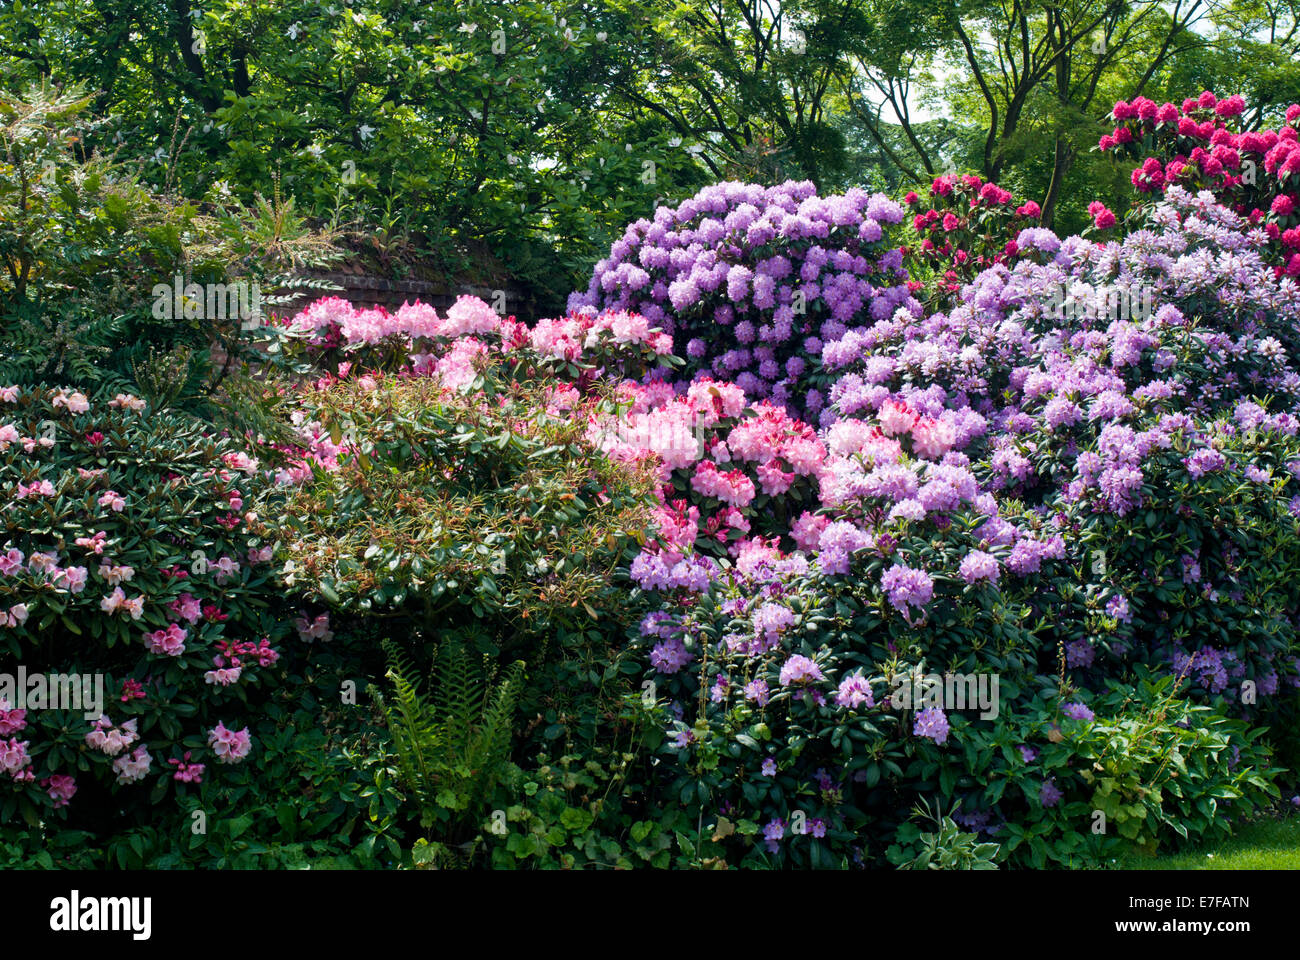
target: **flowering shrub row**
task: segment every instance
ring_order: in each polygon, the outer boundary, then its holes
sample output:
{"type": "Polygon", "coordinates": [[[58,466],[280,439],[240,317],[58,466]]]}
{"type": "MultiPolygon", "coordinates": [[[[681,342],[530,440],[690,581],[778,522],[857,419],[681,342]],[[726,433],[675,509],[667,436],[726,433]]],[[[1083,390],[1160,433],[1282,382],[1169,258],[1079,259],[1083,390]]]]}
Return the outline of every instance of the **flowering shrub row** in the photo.
{"type": "MultiPolygon", "coordinates": [[[[937,775],[940,796],[1007,818],[992,796],[954,788],[964,774],[940,757],[916,768],[919,739],[946,745],[955,721],[938,705],[893,719],[882,701],[899,677],[928,672],[999,675],[1006,716],[1020,723],[1047,675],[1067,674],[1047,714],[1092,721],[1091,698],[1142,670],[1164,671],[1218,706],[1276,720],[1293,709],[1295,676],[1297,462],[1298,382],[1292,364],[1300,290],[1267,268],[1265,235],[1204,195],[1172,189],[1144,227],[1120,243],[1097,244],[1035,228],[1020,231],[1016,266],[996,264],[979,274],[952,311],[919,318],[903,310],[825,344],[816,377],[830,403],[817,433],[791,420],[778,433],[807,445],[803,486],[769,491],[761,530],[730,526],[730,563],[722,567],[709,515],[750,505],[760,488],[746,470],[744,421],[710,423],[698,452],[662,464],[678,496],[655,544],[632,565],[632,578],[664,601],[640,626],[641,639],[675,731],[669,747],[683,802],[703,804],[715,815],[768,824],[755,856],[780,852],[794,798],[772,799],[764,785],[784,769],[798,787],[800,820],[845,844],[862,837],[861,809],[937,775]],[[1115,316],[1099,290],[1147,288],[1152,315],[1115,316]],[[904,753],[886,764],[890,742],[904,753]]],[[[643,389],[687,424],[698,382],[683,398],[667,386],[643,389]]],[[[1267,760],[1258,753],[1244,792],[1268,791],[1267,760]]],[[[1171,806],[1151,813],[1151,830],[1166,837],[1179,817],[1171,806]]],[[[713,385],[721,409],[742,415],[740,396],[713,385]]],[[[793,468],[778,440],[759,455],[793,468]]],[[[1122,709],[1108,723],[1146,722],[1122,709]]],[[[1045,778],[1042,797],[1066,789],[1045,778]]]]}

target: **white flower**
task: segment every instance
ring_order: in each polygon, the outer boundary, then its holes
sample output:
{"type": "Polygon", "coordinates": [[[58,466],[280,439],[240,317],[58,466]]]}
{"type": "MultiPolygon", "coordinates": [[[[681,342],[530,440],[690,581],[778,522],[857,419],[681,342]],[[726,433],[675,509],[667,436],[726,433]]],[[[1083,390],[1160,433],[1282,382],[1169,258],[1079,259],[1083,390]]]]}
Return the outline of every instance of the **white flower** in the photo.
{"type": "Polygon", "coordinates": [[[359,129],[359,133],[360,139],[364,141],[370,139],[375,129],[371,126],[367,124],[363,124],[359,129]]]}
{"type": "Polygon", "coordinates": [[[302,26],[300,22],[295,22],[287,29],[286,34],[291,40],[296,40],[302,31],[302,26]]]}
{"type": "Polygon", "coordinates": [[[668,146],[675,148],[681,146],[682,142],[683,142],[681,137],[672,137],[668,142],[668,146]]]}
{"type": "Polygon", "coordinates": [[[318,159],[322,157],[323,153],[323,149],[319,144],[313,143],[305,151],[313,157],[318,159]]]}
{"type": "Polygon", "coordinates": [[[462,22],[457,32],[462,32],[471,35],[478,29],[478,25],[475,23],[471,24],[471,23],[462,22]]]}
{"type": "Polygon", "coordinates": [[[605,31],[601,31],[596,33],[596,39],[601,42],[603,42],[607,39],[608,35],[605,31]]]}

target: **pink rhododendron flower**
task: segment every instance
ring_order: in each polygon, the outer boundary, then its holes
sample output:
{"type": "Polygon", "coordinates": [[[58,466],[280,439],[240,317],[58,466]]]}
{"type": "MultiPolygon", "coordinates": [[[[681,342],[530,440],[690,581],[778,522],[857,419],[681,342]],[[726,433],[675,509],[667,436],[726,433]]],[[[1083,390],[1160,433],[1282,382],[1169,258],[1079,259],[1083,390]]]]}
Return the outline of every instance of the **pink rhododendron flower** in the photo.
{"type": "Polygon", "coordinates": [[[893,436],[909,432],[916,420],[916,414],[904,403],[891,399],[885,401],[876,413],[881,431],[888,436],[893,436]]]}
{"type": "Polygon", "coordinates": [[[141,745],[128,755],[118,757],[112,764],[113,769],[117,775],[117,783],[124,784],[137,782],[146,776],[151,766],[152,760],[145,745],[141,745]]]}
{"type": "Polygon", "coordinates": [[[118,393],[108,404],[111,407],[123,409],[127,409],[138,412],[145,408],[146,402],[142,399],[129,394],[118,393]]]}
{"type": "Polygon", "coordinates": [[[247,727],[237,731],[230,731],[219,721],[215,728],[210,731],[208,741],[209,745],[222,763],[238,763],[247,756],[251,749],[251,738],[247,727]]]}
{"type": "Polygon", "coordinates": [[[134,718],[123,723],[120,727],[114,726],[107,716],[102,715],[92,725],[91,729],[84,738],[88,745],[110,756],[116,756],[128,748],[139,739],[137,728],[138,721],[134,718]]]}
{"type": "Polygon", "coordinates": [[[56,774],[42,780],[40,785],[46,789],[47,793],[54,802],[54,808],[66,807],[75,794],[77,789],[74,778],[69,775],[56,774]]]}
{"type": "Polygon", "coordinates": [[[320,614],[310,621],[303,617],[296,619],[295,624],[301,639],[306,642],[311,642],[315,640],[330,641],[333,637],[333,633],[329,626],[329,614],[320,614]]]}
{"type": "Polygon", "coordinates": [[[170,656],[180,656],[185,650],[185,641],[189,632],[174,622],[165,627],[145,634],[144,638],[150,651],[155,654],[170,656]]]}
{"type": "Polygon", "coordinates": [[[107,507],[116,512],[121,512],[125,506],[125,499],[115,491],[109,490],[100,496],[98,503],[100,507],[107,507]]]}
{"type": "Polygon", "coordinates": [[[56,391],[52,399],[52,405],[56,408],[65,408],[75,415],[89,411],[89,403],[84,394],[64,388],[56,391]]]}

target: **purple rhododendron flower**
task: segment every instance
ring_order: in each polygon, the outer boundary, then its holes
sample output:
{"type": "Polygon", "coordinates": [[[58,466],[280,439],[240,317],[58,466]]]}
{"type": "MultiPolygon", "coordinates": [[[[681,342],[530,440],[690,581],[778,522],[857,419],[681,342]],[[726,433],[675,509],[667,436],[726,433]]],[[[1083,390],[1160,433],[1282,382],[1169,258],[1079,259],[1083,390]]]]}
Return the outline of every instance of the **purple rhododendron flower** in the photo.
{"type": "Polygon", "coordinates": [[[1090,721],[1094,719],[1094,714],[1086,705],[1076,702],[1064,704],[1062,708],[1062,713],[1066,716],[1076,720],[1085,721],[1090,721]]]}
{"type": "Polygon", "coordinates": [[[943,710],[938,707],[930,707],[917,712],[914,723],[913,735],[927,737],[939,744],[945,743],[950,729],[949,723],[943,710]]]}

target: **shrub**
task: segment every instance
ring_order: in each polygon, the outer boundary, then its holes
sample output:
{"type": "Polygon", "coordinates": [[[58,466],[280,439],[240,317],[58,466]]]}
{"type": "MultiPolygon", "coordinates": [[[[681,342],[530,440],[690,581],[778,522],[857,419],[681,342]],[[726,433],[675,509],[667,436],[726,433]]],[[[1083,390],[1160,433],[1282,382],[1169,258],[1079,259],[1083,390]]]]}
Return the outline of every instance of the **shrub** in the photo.
{"type": "MultiPolygon", "coordinates": [[[[1006,718],[1092,713],[1126,724],[1132,710],[1111,700],[1110,681],[1130,684],[1150,670],[1189,678],[1193,700],[1284,725],[1295,706],[1296,528],[1293,462],[1300,406],[1292,364],[1299,290],[1267,269],[1259,253],[1265,237],[1204,196],[1172,190],[1145,230],[1105,246],[1027,229],[1016,266],[995,265],[979,275],[948,314],[890,317],[824,346],[821,375],[833,408],[818,439],[827,454],[814,473],[817,496],[777,540],[734,542],[735,568],[655,583],[663,602],[642,624],[638,643],[667,702],[674,803],[736,823],[730,855],[816,865],[870,860],[856,844],[896,827],[901,794],[932,791],[947,805],[985,778],[944,759],[971,746],[977,724],[951,720],[937,704],[904,716],[877,711],[846,723],[845,708],[869,711],[902,676],[997,674],[1006,718]],[[1114,313],[1104,292],[1116,286],[1148,289],[1152,312],[1114,313]],[[795,814],[825,843],[785,843],[795,814]],[[1056,692],[1044,700],[1036,692],[1059,670],[1056,692]],[[1259,701],[1236,695],[1248,679],[1259,701]]],[[[1062,863],[1101,856],[1101,846],[1085,847],[1077,825],[1048,825],[1036,809],[1003,813],[1016,829],[1050,833],[1065,845],[1049,856],[1062,863]]],[[[1278,773],[1258,750],[1234,792],[1249,806],[1269,796],[1278,773]]],[[[675,544],[688,568],[714,549],[707,536],[675,544]]],[[[1163,807],[1150,816],[1148,840],[1178,819],[1163,807]]],[[[1234,726],[1231,747],[1245,751],[1254,740],[1234,726]]],[[[1048,856],[1029,843],[1033,863],[1048,856]]]]}
{"type": "Polygon", "coordinates": [[[1253,224],[1263,224],[1271,241],[1267,249],[1270,261],[1291,276],[1300,276],[1300,149],[1294,124],[1300,116],[1300,104],[1287,107],[1284,124],[1275,129],[1234,130],[1246,112],[1246,103],[1239,94],[1221,99],[1206,90],[1197,97],[1185,99],[1180,107],[1170,103],[1159,105],[1145,97],[1115,103],[1110,115],[1118,126],[1099,140],[1098,149],[1119,162],[1136,162],[1129,179],[1142,198],[1160,198],[1173,185],[1191,191],[1209,190],[1226,206],[1253,224]]]}
{"type": "Polygon", "coordinates": [[[934,179],[925,199],[911,191],[904,198],[912,212],[911,228],[915,236],[904,249],[904,264],[914,282],[924,286],[932,303],[942,303],[955,294],[980,271],[993,264],[1012,262],[1018,249],[1015,238],[1021,230],[1036,225],[1041,214],[1038,204],[1030,200],[1017,206],[1011,193],[974,175],[947,174],[934,179]]]}
{"type": "Polygon", "coordinates": [[[540,637],[558,626],[574,627],[600,615],[617,618],[627,604],[626,592],[613,581],[618,564],[647,521],[649,486],[643,479],[596,455],[586,440],[586,410],[600,404],[598,395],[585,401],[558,391],[555,382],[511,380],[509,367],[478,371],[466,365],[462,390],[448,388],[443,377],[363,377],[341,381],[304,398],[305,428],[316,434],[317,457],[325,466],[289,490],[282,530],[286,578],[338,609],[401,614],[419,631],[484,625],[486,650],[532,650],[540,637]]]}
{"type": "Polygon", "coordinates": [[[279,676],[281,643],[289,629],[270,568],[265,524],[267,485],[255,462],[230,441],[210,436],[200,423],[178,415],[145,411],[144,401],[125,395],[93,403],[77,391],[11,387],[0,392],[4,403],[0,433],[0,489],[6,516],[0,596],[7,624],[0,637],[7,659],[34,674],[69,674],[103,683],[102,717],[64,708],[21,711],[14,698],[5,707],[7,792],[1,807],[5,820],[19,812],[30,822],[105,825],[114,810],[126,811],[124,822],[145,822],[170,788],[180,794],[238,764],[257,749],[247,726],[279,676]]]}
{"type": "Polygon", "coordinates": [[[753,400],[763,399],[814,415],[822,408],[819,394],[808,391],[805,373],[824,342],[838,339],[864,311],[878,321],[900,309],[920,313],[906,282],[899,251],[889,248],[886,232],[904,218],[901,206],[881,195],[854,189],[841,196],[817,197],[813,184],[789,182],[773,188],[730,182],[707,187],[675,209],[660,207],[652,220],[635,220],[596,268],[587,292],[570,297],[571,309],[582,305],[638,312],[672,336],[696,378],[709,375],[735,382],[753,400]]]}

